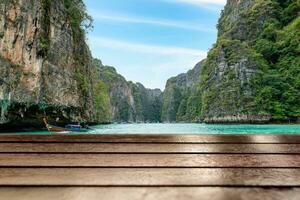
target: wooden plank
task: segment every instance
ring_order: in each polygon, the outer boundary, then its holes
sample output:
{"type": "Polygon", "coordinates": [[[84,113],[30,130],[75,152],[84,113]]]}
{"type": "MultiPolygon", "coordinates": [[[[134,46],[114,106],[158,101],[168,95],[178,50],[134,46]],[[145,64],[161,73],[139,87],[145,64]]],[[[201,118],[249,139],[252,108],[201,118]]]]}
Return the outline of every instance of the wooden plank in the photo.
{"type": "Polygon", "coordinates": [[[171,199],[190,200],[241,200],[239,199],[248,200],[257,200],[261,199],[268,200],[298,200],[300,195],[300,188],[294,188],[280,189],[278,188],[236,188],[214,187],[206,187],[202,188],[198,187],[189,187],[191,188],[181,187],[172,188],[170,187],[157,188],[133,187],[116,188],[108,187],[91,187],[87,188],[77,187],[66,187],[62,188],[50,187],[35,188],[31,187],[22,188],[18,187],[19,188],[0,188],[0,195],[2,199],[9,200],[52,200],[56,199],[67,200],[97,200],[101,199],[114,200],[159,200],[171,199]]]}
{"type": "Polygon", "coordinates": [[[270,154],[266,155],[262,154],[256,155],[258,154],[21,154],[15,154],[10,153],[6,154],[0,154],[0,166],[5,167],[300,167],[300,155],[274,155],[270,154]]]}
{"type": "Polygon", "coordinates": [[[175,168],[170,169],[166,168],[0,168],[0,186],[86,186],[262,186],[260,187],[300,186],[300,169],[264,169],[258,168],[254,169],[250,168],[190,168],[191,169],[183,168],[179,169],[175,168]]]}
{"type": "Polygon", "coordinates": [[[296,135],[253,135],[249,134],[245,135],[241,134],[231,135],[219,135],[221,134],[215,135],[211,134],[207,135],[157,135],[154,134],[150,135],[137,134],[133,135],[116,135],[118,134],[111,135],[91,134],[73,135],[68,134],[60,135],[22,135],[6,134],[2,134],[0,137],[0,142],[72,142],[70,143],[79,142],[91,142],[122,143],[241,143],[245,144],[250,143],[250,144],[257,143],[292,144],[300,144],[300,134],[296,135]]]}
{"type": "Polygon", "coordinates": [[[120,143],[0,143],[0,153],[16,153],[20,152],[27,153],[61,153],[65,152],[72,153],[259,153],[279,153],[300,154],[300,144],[145,144],[139,143],[135,144],[131,143],[130,144],[126,143],[118,144],[120,143]]]}

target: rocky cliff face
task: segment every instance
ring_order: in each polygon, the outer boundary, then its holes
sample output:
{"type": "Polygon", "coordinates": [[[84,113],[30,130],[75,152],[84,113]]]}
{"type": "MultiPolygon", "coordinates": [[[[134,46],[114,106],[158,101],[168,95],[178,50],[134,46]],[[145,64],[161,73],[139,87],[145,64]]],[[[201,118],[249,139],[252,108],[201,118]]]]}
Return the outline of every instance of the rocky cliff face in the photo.
{"type": "MultiPolygon", "coordinates": [[[[271,85],[265,81],[271,77],[275,70],[277,75],[282,74],[289,73],[291,67],[282,68],[281,58],[285,62],[289,62],[296,67],[297,57],[297,50],[290,48],[290,58],[285,57],[284,49],[290,46],[290,41],[284,45],[281,35],[286,28],[299,21],[300,1],[290,1],[270,0],[266,1],[254,0],[229,0],[223,12],[218,25],[219,32],[217,42],[214,47],[209,53],[201,75],[203,78],[200,84],[202,100],[201,117],[205,122],[214,123],[262,123],[277,119],[281,120],[290,119],[296,119],[288,111],[283,109],[294,106],[291,102],[284,104],[277,101],[284,101],[289,95],[280,97],[277,92],[281,91],[290,93],[290,89],[286,88],[280,88],[275,84],[271,85]],[[264,96],[269,96],[268,101],[263,102],[264,96]],[[271,105],[267,109],[263,104],[267,103],[271,105]],[[287,19],[288,13],[293,14],[293,16],[287,19]],[[278,117],[277,111],[281,113],[282,117],[278,117]],[[291,63],[291,59],[295,59],[291,63]]],[[[285,37],[289,40],[299,40],[299,33],[295,34],[299,28],[299,24],[293,27],[294,35],[285,37]]],[[[295,82],[291,81],[289,85],[295,92],[297,85],[295,82]]],[[[292,96],[297,98],[297,94],[292,96]]]]}
{"type": "Polygon", "coordinates": [[[140,83],[135,83],[137,84],[130,83],[133,93],[134,98],[136,105],[136,110],[140,119],[136,121],[141,122],[149,122],[154,123],[161,122],[161,114],[163,97],[162,96],[162,91],[159,89],[150,89],[146,88],[140,83]]]}
{"type": "Polygon", "coordinates": [[[3,129],[23,127],[43,127],[42,118],[47,117],[50,122],[56,121],[62,124],[72,122],[105,123],[114,121],[121,122],[139,122],[148,121],[155,122],[160,121],[161,91],[145,89],[141,84],[129,83],[112,68],[102,66],[101,62],[92,59],[89,49],[85,42],[85,33],[84,26],[89,17],[81,0],[41,0],[37,1],[27,0],[2,0],[0,6],[0,125],[3,129]]]}
{"type": "Polygon", "coordinates": [[[300,0],[289,0],[285,1],[279,0],[228,0],[218,24],[218,39],[213,48],[209,51],[207,59],[201,65],[201,70],[198,84],[191,91],[185,81],[185,74],[169,80],[164,95],[163,121],[201,121],[209,123],[264,123],[274,121],[297,121],[300,116],[299,75],[300,57],[299,51],[300,29],[300,0]]]}
{"type": "Polygon", "coordinates": [[[171,78],[167,81],[166,87],[163,93],[162,121],[168,122],[185,121],[196,121],[196,113],[192,112],[190,109],[196,110],[198,106],[192,103],[192,99],[194,100],[195,96],[191,94],[195,94],[197,89],[195,86],[199,83],[200,79],[200,75],[204,61],[198,63],[194,68],[186,73],[181,74],[175,77],[171,78]]]}
{"type": "Polygon", "coordinates": [[[100,60],[93,60],[86,44],[84,27],[88,27],[89,18],[82,0],[1,0],[0,5],[0,128],[16,127],[42,127],[42,117],[46,117],[51,121],[58,121],[62,123],[84,121],[90,123],[123,122],[158,122],[162,120],[166,122],[184,121],[193,122],[203,121],[209,123],[263,123],[275,120],[284,121],[297,121],[300,117],[300,77],[299,73],[300,59],[300,0],[228,0],[218,24],[218,38],[213,48],[209,51],[207,59],[197,64],[193,70],[168,80],[165,91],[146,89],[142,84],[127,82],[113,67],[103,66],[100,60]]]}
{"type": "Polygon", "coordinates": [[[233,122],[252,122],[268,120],[268,117],[261,117],[257,115],[251,109],[251,105],[253,93],[253,89],[250,82],[252,76],[261,67],[260,56],[249,47],[249,42],[263,29],[263,25],[267,16],[264,10],[263,6],[256,5],[254,0],[230,0],[225,7],[218,25],[219,30],[218,39],[213,49],[209,52],[207,60],[204,66],[202,77],[204,77],[201,83],[202,109],[201,117],[206,122],[220,123],[233,122]],[[248,11],[254,9],[258,19],[251,21],[245,16],[248,11]]]}
{"type": "Polygon", "coordinates": [[[110,101],[110,105],[112,116],[112,122],[160,122],[161,118],[162,92],[158,89],[146,89],[142,84],[138,83],[128,82],[124,77],[117,73],[116,69],[112,67],[102,65],[101,60],[94,60],[99,69],[100,75],[101,80],[107,85],[109,91],[110,101]]]}
{"type": "Polygon", "coordinates": [[[76,27],[72,13],[72,3],[77,3],[78,7],[85,7],[81,1],[55,0],[50,1],[46,0],[33,1],[29,0],[1,0],[0,5],[0,101],[1,116],[0,122],[4,127],[19,125],[41,126],[41,118],[46,116],[51,120],[58,120],[61,122],[74,121],[101,122],[107,121],[94,113],[93,84],[91,58],[89,50],[85,42],[84,32],[80,26],[81,21],[76,27]]]}

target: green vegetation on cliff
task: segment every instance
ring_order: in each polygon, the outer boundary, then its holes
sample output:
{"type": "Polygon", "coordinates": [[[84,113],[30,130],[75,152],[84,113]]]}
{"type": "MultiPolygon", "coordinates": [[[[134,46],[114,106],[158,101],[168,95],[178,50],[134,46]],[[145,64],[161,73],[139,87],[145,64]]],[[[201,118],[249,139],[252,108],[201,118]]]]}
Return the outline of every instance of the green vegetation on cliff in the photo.
{"type": "Polygon", "coordinates": [[[93,97],[94,104],[95,114],[99,120],[99,121],[106,122],[111,122],[112,120],[111,116],[110,103],[110,99],[107,86],[106,85],[103,81],[99,80],[97,84],[95,85],[93,97]]]}
{"type": "MultiPolygon", "coordinates": [[[[82,1],[83,0],[63,0],[67,11],[68,17],[69,15],[70,24],[72,28],[73,32],[78,32],[83,29],[84,30],[88,30],[92,28],[93,26],[92,24],[93,20],[92,18],[87,12],[85,5],[82,1]]],[[[46,1],[51,1],[49,0],[43,0],[46,1]]]]}
{"type": "Polygon", "coordinates": [[[201,97],[199,94],[198,89],[199,88],[195,87],[187,90],[183,96],[183,100],[180,103],[176,116],[176,120],[182,122],[198,122],[202,104],[201,103],[201,97]]]}
{"type": "Polygon", "coordinates": [[[94,59],[94,64],[98,69],[100,78],[107,87],[109,92],[110,102],[109,110],[111,110],[112,118],[113,122],[161,122],[161,114],[162,98],[160,89],[153,90],[145,88],[142,84],[134,83],[130,81],[128,82],[124,77],[117,73],[116,69],[114,67],[106,66],[102,65],[101,61],[97,59],[94,59]]]}
{"type": "Polygon", "coordinates": [[[196,65],[193,69],[184,74],[181,74],[175,77],[170,78],[167,82],[165,90],[163,94],[162,121],[169,122],[174,122],[178,121],[183,122],[195,122],[199,120],[199,116],[201,109],[201,98],[199,94],[199,87],[196,87],[200,80],[200,75],[202,70],[202,66],[204,62],[204,60],[196,65]]]}
{"type": "Polygon", "coordinates": [[[42,16],[42,25],[40,37],[40,41],[38,49],[38,55],[43,57],[47,56],[50,44],[50,40],[48,36],[49,35],[50,27],[50,16],[51,0],[43,0],[41,1],[42,9],[41,8],[42,16]]]}
{"type": "Polygon", "coordinates": [[[92,100],[94,107],[94,118],[96,118],[99,122],[106,123],[112,122],[112,115],[110,107],[110,99],[108,87],[101,79],[99,65],[96,59],[92,59],[92,68],[91,72],[92,86],[91,92],[92,100]]]}
{"type": "Polygon", "coordinates": [[[100,79],[98,71],[93,66],[91,53],[86,43],[86,31],[92,27],[92,20],[86,10],[83,0],[49,0],[27,1],[11,1],[5,0],[0,3],[1,13],[0,17],[1,25],[0,43],[2,44],[0,50],[0,89],[1,93],[0,104],[0,126],[7,127],[43,127],[42,117],[47,117],[50,122],[67,123],[74,121],[78,122],[99,123],[111,122],[110,100],[107,87],[100,79]]]}
{"type": "Polygon", "coordinates": [[[285,120],[290,119],[295,120],[300,117],[300,15],[300,0],[296,1],[278,1],[277,13],[279,13],[278,17],[270,18],[267,23],[265,23],[264,29],[256,41],[255,46],[256,51],[263,55],[268,64],[266,68],[264,68],[258,73],[256,78],[257,90],[255,101],[257,105],[257,110],[261,112],[265,112],[271,115],[276,120],[285,120]]]}
{"type": "Polygon", "coordinates": [[[199,63],[196,67],[185,74],[181,74],[168,80],[164,94],[158,89],[153,90],[145,88],[142,84],[129,82],[112,67],[102,65],[101,61],[93,59],[85,41],[86,33],[92,26],[92,19],[88,14],[82,0],[43,0],[39,1],[5,1],[0,4],[3,13],[0,17],[3,22],[1,26],[3,32],[0,36],[0,41],[3,47],[0,57],[0,80],[3,96],[0,100],[0,122],[4,124],[13,122],[20,123],[40,123],[37,119],[46,115],[53,121],[59,117],[62,122],[77,121],[87,121],[92,123],[121,122],[158,122],[162,121],[171,122],[181,121],[196,122],[200,121],[209,122],[267,122],[271,120],[286,121],[290,120],[295,121],[300,119],[300,0],[230,0],[225,7],[218,24],[218,39],[208,54],[207,59],[199,63]],[[8,13],[20,13],[11,19],[7,17],[8,13]],[[22,60],[10,60],[17,57],[22,54],[22,60]],[[21,37],[25,33],[30,35],[21,37]]]}
{"type": "Polygon", "coordinates": [[[176,121],[176,117],[178,108],[180,104],[182,97],[182,93],[181,88],[177,86],[177,79],[178,78],[174,77],[168,80],[166,88],[163,94],[163,98],[164,102],[162,109],[162,120],[168,122],[172,122],[176,121]]]}
{"type": "Polygon", "coordinates": [[[169,80],[164,95],[163,120],[170,121],[196,121],[203,120],[207,122],[241,122],[245,123],[254,122],[266,122],[272,120],[298,120],[300,116],[300,0],[245,0],[237,1],[228,1],[219,21],[218,28],[219,32],[217,42],[209,52],[206,60],[203,64],[198,83],[193,87],[179,85],[180,76],[169,80]]]}
{"type": "Polygon", "coordinates": [[[99,73],[100,78],[103,82],[107,86],[110,99],[110,103],[109,108],[111,111],[112,117],[112,121],[117,122],[127,122],[131,120],[133,120],[132,117],[133,109],[130,105],[130,100],[128,95],[129,87],[127,82],[124,77],[118,74],[115,68],[108,66],[106,66],[102,65],[101,61],[97,59],[94,59],[94,64],[98,67],[99,73]]]}
{"type": "Polygon", "coordinates": [[[130,85],[131,90],[132,88],[133,97],[135,104],[135,110],[137,114],[138,115],[142,116],[140,121],[145,122],[161,122],[161,118],[162,100],[161,91],[158,89],[153,89],[155,90],[145,88],[142,84],[138,83],[135,84],[129,81],[130,85]]]}

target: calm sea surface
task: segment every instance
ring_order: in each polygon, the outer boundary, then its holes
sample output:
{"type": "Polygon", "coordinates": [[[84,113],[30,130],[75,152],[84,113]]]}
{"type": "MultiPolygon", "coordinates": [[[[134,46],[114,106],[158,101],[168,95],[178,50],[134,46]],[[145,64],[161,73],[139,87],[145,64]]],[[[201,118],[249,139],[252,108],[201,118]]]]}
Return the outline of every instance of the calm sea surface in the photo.
{"type": "MultiPolygon", "coordinates": [[[[196,124],[112,124],[106,125],[93,126],[91,131],[86,133],[93,134],[148,134],[284,134],[300,134],[300,125],[218,125],[196,124]]],[[[48,134],[48,132],[33,132],[31,133],[23,133],[26,134],[48,134]]]]}

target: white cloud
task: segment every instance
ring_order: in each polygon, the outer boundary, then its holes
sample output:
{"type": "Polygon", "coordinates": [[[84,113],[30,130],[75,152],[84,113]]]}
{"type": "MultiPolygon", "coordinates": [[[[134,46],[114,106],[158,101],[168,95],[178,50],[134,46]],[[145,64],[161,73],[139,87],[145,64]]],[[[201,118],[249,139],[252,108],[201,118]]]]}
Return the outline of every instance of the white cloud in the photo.
{"type": "Polygon", "coordinates": [[[223,6],[225,5],[227,0],[168,0],[166,1],[173,2],[184,3],[196,5],[202,6],[206,5],[210,5],[223,6]]]}
{"type": "Polygon", "coordinates": [[[184,56],[188,55],[189,56],[196,56],[201,58],[205,58],[208,52],[195,49],[177,47],[167,46],[150,45],[137,43],[133,43],[125,41],[117,40],[109,38],[99,37],[91,37],[90,36],[89,41],[92,45],[93,46],[97,47],[102,47],[127,51],[150,54],[163,55],[184,56]]]}
{"type": "Polygon", "coordinates": [[[164,89],[166,81],[171,77],[187,71],[193,67],[198,62],[205,58],[208,52],[195,49],[170,46],[142,44],[102,37],[90,36],[89,39],[89,43],[93,50],[94,56],[102,59],[103,63],[114,66],[118,71],[121,74],[128,80],[142,83],[149,88],[159,88],[164,89]],[[109,52],[109,55],[113,54],[114,56],[110,56],[106,57],[105,52],[109,52]]]}
{"type": "Polygon", "coordinates": [[[196,6],[209,10],[216,12],[219,12],[221,7],[222,7],[226,4],[227,0],[161,0],[163,1],[171,3],[178,3],[189,4],[195,6],[196,6]]]}
{"type": "Polygon", "coordinates": [[[160,19],[150,19],[138,17],[124,16],[113,15],[111,14],[107,15],[99,14],[95,12],[92,12],[92,15],[95,20],[106,20],[120,22],[124,23],[143,24],[147,24],[159,26],[172,27],[183,29],[187,29],[196,31],[203,32],[215,33],[217,31],[214,28],[202,27],[198,24],[194,24],[187,22],[170,20],[160,19]]]}

